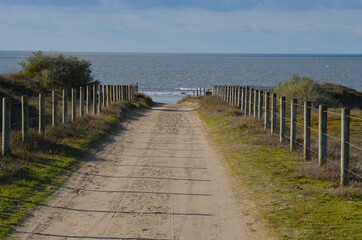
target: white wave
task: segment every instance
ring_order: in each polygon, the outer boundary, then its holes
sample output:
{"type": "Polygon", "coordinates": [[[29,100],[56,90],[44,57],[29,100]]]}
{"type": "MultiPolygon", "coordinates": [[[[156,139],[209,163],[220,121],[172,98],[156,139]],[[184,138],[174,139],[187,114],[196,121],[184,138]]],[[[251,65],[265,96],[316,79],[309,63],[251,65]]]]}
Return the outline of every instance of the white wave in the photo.
{"type": "Polygon", "coordinates": [[[147,91],[143,93],[147,94],[145,95],[154,96],[179,96],[187,94],[188,93],[182,92],[153,92],[147,91]]]}
{"type": "Polygon", "coordinates": [[[195,88],[186,88],[182,87],[178,88],[177,87],[174,89],[178,90],[187,91],[193,91],[197,89],[195,88]]]}

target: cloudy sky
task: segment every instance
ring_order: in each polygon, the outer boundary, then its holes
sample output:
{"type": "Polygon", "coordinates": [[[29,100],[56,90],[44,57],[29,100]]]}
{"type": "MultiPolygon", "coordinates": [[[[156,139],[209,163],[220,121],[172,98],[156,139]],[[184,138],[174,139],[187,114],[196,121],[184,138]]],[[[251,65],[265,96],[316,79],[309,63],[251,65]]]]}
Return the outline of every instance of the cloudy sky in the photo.
{"type": "Polygon", "coordinates": [[[159,52],[206,53],[362,53],[362,0],[0,0],[0,50],[86,51],[103,52],[159,52]]]}

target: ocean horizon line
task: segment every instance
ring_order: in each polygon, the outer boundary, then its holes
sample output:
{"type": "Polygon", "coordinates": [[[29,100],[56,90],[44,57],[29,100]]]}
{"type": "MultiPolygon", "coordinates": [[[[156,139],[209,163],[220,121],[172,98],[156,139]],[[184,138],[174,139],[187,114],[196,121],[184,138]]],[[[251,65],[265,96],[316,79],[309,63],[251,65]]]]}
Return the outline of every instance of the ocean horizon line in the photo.
{"type": "Polygon", "coordinates": [[[313,56],[311,57],[319,56],[323,57],[324,56],[342,57],[345,56],[362,57],[362,53],[239,53],[217,52],[123,52],[113,51],[115,52],[109,51],[69,51],[47,50],[0,50],[1,53],[30,53],[34,52],[41,51],[45,53],[59,53],[72,54],[70,53],[79,54],[118,54],[151,55],[153,54],[158,55],[224,55],[247,56],[271,56],[269,57],[278,56],[313,56]]]}

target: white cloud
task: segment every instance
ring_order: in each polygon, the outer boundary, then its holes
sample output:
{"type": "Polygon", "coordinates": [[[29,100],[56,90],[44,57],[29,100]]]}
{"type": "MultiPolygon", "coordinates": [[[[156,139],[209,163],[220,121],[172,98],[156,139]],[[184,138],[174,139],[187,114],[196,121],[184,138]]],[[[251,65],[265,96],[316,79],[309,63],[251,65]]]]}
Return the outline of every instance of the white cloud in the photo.
{"type": "Polygon", "coordinates": [[[350,46],[362,53],[362,47],[359,43],[362,30],[360,25],[354,22],[362,20],[361,10],[344,10],[297,12],[293,13],[268,11],[264,9],[256,9],[248,11],[219,12],[196,9],[154,9],[148,10],[130,9],[114,4],[112,8],[100,7],[100,9],[88,7],[63,8],[59,7],[31,7],[15,6],[7,8],[0,8],[0,22],[5,23],[0,25],[0,50],[32,50],[36,49],[69,51],[146,51],[213,52],[217,51],[226,52],[278,52],[312,51],[321,52],[320,48],[342,51],[347,45],[341,46],[340,41],[348,41],[350,46]]]}

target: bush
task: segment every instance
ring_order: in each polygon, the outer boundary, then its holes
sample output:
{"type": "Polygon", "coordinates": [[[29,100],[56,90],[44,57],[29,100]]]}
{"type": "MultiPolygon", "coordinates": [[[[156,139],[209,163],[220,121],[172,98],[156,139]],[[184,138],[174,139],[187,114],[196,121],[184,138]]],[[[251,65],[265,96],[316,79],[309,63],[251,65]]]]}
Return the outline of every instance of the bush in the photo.
{"type": "Polygon", "coordinates": [[[76,57],[72,56],[66,57],[61,54],[59,55],[45,55],[40,51],[36,52],[33,52],[33,56],[28,57],[26,61],[23,61],[18,64],[23,67],[22,73],[31,78],[37,78],[41,85],[47,87],[61,86],[64,87],[77,87],[89,84],[94,83],[94,79],[91,73],[91,61],[81,60],[76,57]]]}
{"type": "Polygon", "coordinates": [[[320,104],[326,104],[330,107],[337,106],[338,102],[330,96],[327,91],[323,88],[317,83],[309,77],[305,77],[301,78],[301,77],[297,75],[293,75],[291,80],[285,82],[279,83],[277,87],[274,91],[278,96],[285,96],[287,100],[292,100],[290,99],[296,98],[301,105],[305,101],[311,101],[313,106],[317,106],[320,104]]]}

